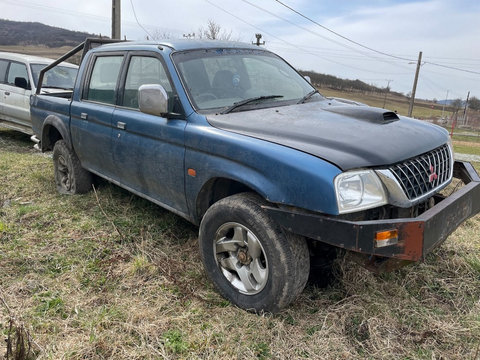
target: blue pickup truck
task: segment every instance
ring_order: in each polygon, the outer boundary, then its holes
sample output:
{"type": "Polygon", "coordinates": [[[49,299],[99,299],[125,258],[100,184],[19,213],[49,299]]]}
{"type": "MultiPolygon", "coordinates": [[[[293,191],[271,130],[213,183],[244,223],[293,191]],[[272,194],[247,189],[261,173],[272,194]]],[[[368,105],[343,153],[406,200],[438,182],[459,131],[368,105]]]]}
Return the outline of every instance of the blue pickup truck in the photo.
{"type": "Polygon", "coordinates": [[[41,94],[42,73],[36,95],[31,98],[32,123],[42,151],[53,150],[54,176],[58,191],[65,194],[75,194],[89,191],[94,173],[199,225],[200,254],[207,274],[221,294],[233,303],[247,310],[276,312],[289,305],[303,289],[309,276],[323,276],[340,249],[351,253],[368,268],[379,271],[392,269],[409,262],[419,261],[440,244],[466,219],[478,213],[480,206],[480,178],[469,163],[455,161],[449,135],[443,128],[401,116],[386,110],[326,98],[282,59],[269,51],[242,43],[193,41],[149,42],[121,42],[92,47],[88,40],[50,66],[82,50],[84,55],[73,92],[41,94]],[[453,180],[457,183],[454,193],[445,189],[453,180]]]}

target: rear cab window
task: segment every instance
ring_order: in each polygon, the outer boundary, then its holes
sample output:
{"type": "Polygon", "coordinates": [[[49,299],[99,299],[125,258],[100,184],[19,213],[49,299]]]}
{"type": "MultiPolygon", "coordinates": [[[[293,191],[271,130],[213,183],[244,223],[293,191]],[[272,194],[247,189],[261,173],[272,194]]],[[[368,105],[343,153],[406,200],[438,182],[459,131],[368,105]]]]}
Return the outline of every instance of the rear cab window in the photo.
{"type": "Polygon", "coordinates": [[[116,95],[118,79],[124,56],[122,55],[100,55],[95,57],[93,66],[87,88],[85,90],[83,99],[96,102],[115,105],[116,101],[116,95]]]}

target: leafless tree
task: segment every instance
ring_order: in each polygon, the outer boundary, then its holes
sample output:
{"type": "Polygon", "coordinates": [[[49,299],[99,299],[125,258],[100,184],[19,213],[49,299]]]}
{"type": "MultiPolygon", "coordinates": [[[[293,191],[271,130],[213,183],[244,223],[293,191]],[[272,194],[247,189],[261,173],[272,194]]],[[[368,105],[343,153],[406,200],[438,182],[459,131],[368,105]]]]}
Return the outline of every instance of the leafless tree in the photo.
{"type": "Polygon", "coordinates": [[[202,39],[217,40],[227,40],[225,41],[231,40],[232,36],[232,31],[230,30],[229,32],[224,29],[222,29],[220,25],[213,20],[208,20],[206,28],[200,27],[198,31],[198,38],[202,39]]]}
{"type": "Polygon", "coordinates": [[[169,32],[162,30],[158,28],[155,28],[154,30],[150,32],[151,38],[150,40],[154,40],[171,39],[173,38],[173,35],[169,32]]]}

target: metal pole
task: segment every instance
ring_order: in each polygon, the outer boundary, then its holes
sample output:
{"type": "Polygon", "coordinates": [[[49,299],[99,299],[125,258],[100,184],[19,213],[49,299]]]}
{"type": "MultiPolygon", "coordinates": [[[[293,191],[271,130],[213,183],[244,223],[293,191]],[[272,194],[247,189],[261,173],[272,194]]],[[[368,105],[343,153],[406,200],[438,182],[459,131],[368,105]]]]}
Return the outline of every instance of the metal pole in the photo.
{"type": "Polygon", "coordinates": [[[411,117],[412,115],[416,90],[418,80],[419,72],[421,64],[422,52],[419,52],[419,54],[416,71],[414,81],[413,87],[411,95],[409,107],[408,116],[411,117]]]}
{"type": "Polygon", "coordinates": [[[463,116],[463,125],[466,125],[466,114],[468,106],[469,97],[470,93],[470,90],[467,95],[467,96],[464,109],[463,116]]]}
{"type": "Polygon", "coordinates": [[[114,39],[121,39],[121,0],[112,0],[112,34],[111,38],[114,39]]]}

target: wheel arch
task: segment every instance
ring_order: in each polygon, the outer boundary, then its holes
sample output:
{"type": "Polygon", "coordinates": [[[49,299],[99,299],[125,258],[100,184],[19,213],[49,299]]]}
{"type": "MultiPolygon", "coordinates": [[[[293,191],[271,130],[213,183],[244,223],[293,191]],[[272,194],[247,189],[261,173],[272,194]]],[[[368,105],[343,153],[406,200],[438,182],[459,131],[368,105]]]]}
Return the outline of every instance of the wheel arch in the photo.
{"type": "Polygon", "coordinates": [[[216,177],[207,181],[203,186],[197,196],[195,212],[196,222],[200,222],[209,207],[218,201],[229,196],[244,192],[249,192],[257,194],[263,198],[265,198],[260,193],[251,187],[239,181],[233,179],[222,177],[216,177]]]}
{"type": "Polygon", "coordinates": [[[63,139],[66,143],[69,148],[72,149],[71,142],[68,129],[62,120],[56,116],[50,115],[45,119],[44,124],[42,129],[41,142],[41,148],[43,152],[50,150],[53,150],[55,143],[59,140],[63,139]]]}

